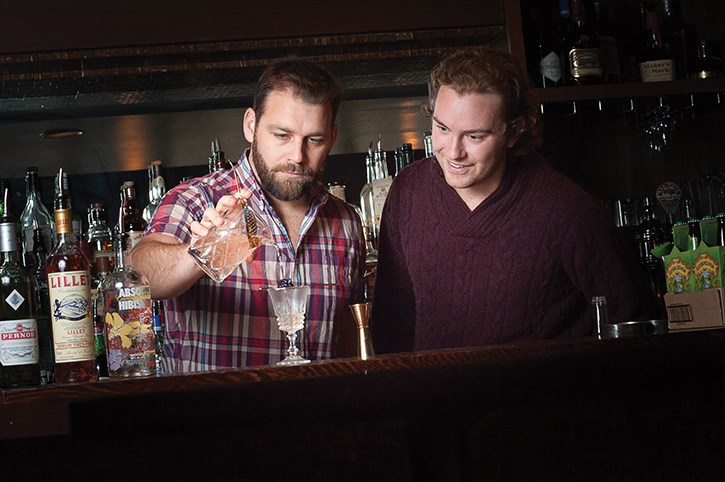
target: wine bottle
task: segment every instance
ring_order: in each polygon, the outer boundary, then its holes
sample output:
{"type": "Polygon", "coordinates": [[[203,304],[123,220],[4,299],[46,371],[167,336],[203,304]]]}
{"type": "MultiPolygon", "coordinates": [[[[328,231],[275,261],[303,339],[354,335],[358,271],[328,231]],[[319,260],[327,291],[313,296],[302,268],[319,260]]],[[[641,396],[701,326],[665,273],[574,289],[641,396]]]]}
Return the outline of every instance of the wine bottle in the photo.
{"type": "MultiPolygon", "coordinates": [[[[34,303],[36,294],[34,282],[23,267],[18,249],[17,224],[7,211],[0,218],[0,387],[5,388],[39,385],[40,379],[38,332],[34,303]]],[[[7,200],[7,188],[3,199],[7,200]]]]}
{"type": "Polygon", "coordinates": [[[658,24],[658,19],[655,5],[647,1],[643,1],[639,3],[642,22],[642,39],[638,59],[641,82],[648,82],[670,81],[674,80],[674,62],[671,54],[665,47],[662,42],[658,24]]]}
{"type": "Polygon", "coordinates": [[[596,33],[588,21],[585,6],[585,0],[571,0],[570,6],[571,10],[571,32],[565,42],[564,52],[566,61],[561,63],[565,66],[567,83],[577,85],[599,83],[603,81],[603,70],[600,45],[596,33]]]}
{"type": "Polygon", "coordinates": [[[91,307],[90,270],[88,259],[78,244],[72,225],[73,218],[70,200],[67,190],[63,189],[62,181],[63,173],[61,168],[57,177],[59,181],[54,202],[56,233],[56,243],[48,257],[46,268],[48,283],[54,351],[56,383],[73,383],[93,381],[97,380],[97,372],[95,364],[94,335],[91,307]]]}
{"type": "Polygon", "coordinates": [[[693,27],[685,22],[682,17],[679,0],[662,0],[662,16],[660,24],[660,28],[661,38],[664,46],[672,56],[674,63],[675,78],[682,79],[686,79],[691,71],[691,64],[695,56],[694,51],[694,47],[695,35],[693,27]]]}
{"type": "Polygon", "coordinates": [[[609,83],[616,83],[621,81],[621,75],[618,41],[616,37],[605,6],[598,0],[594,0],[593,5],[595,20],[595,28],[600,44],[605,81],[609,83]]]}

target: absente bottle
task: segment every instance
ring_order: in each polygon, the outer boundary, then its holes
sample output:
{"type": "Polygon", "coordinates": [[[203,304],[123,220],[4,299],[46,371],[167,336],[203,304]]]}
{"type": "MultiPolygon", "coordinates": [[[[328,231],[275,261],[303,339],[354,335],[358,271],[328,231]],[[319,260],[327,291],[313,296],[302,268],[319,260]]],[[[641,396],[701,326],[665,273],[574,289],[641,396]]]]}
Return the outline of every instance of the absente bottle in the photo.
{"type": "MultiPolygon", "coordinates": [[[[46,266],[48,284],[55,363],[56,382],[61,384],[94,381],[98,379],[95,361],[94,332],[91,305],[91,279],[88,259],[79,246],[72,225],[73,218],[70,201],[67,191],[60,185],[54,201],[56,232],[56,243],[49,255],[46,266]]],[[[62,167],[57,178],[62,179],[62,167]]]]}
{"type": "Polygon", "coordinates": [[[37,323],[34,315],[35,285],[23,266],[18,249],[18,241],[15,222],[5,213],[0,220],[0,387],[5,388],[40,385],[39,348],[37,323]]]}

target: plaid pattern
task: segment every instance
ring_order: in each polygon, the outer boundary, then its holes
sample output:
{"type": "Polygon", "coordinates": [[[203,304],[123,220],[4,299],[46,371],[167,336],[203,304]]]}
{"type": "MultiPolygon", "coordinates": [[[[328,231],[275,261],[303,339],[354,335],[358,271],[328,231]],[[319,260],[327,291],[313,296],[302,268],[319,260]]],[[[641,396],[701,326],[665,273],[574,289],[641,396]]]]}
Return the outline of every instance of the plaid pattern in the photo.
{"type": "MultiPolygon", "coordinates": [[[[332,196],[321,186],[315,189],[301,228],[299,245],[296,253],[281,222],[269,204],[253,175],[245,153],[235,167],[245,188],[253,192],[248,204],[258,216],[267,222],[279,249],[264,244],[255,253],[252,261],[243,263],[223,282],[219,284],[205,276],[186,292],[176,298],[165,300],[166,318],[166,336],[163,351],[165,365],[175,373],[272,364],[286,355],[287,341],[275,322],[265,288],[275,286],[282,278],[292,278],[295,284],[311,285],[304,331],[298,334],[298,346],[307,359],[325,359],[330,357],[333,323],[342,319],[350,303],[359,298],[364,264],[364,243],[359,216],[351,206],[332,196]]],[[[146,232],[168,234],[183,243],[188,243],[191,235],[188,225],[194,220],[201,220],[205,208],[216,205],[221,196],[236,191],[236,182],[231,169],[212,173],[177,186],[166,194],[146,232]]]]}

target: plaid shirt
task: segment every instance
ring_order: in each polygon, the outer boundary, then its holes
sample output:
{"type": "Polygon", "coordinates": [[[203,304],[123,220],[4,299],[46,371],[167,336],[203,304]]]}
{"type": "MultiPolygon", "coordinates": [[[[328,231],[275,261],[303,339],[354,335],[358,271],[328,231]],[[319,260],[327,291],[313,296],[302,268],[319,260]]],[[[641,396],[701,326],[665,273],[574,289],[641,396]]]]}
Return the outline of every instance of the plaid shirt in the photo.
{"type": "MultiPolygon", "coordinates": [[[[310,205],[303,220],[297,250],[293,247],[280,220],[268,202],[253,174],[245,153],[235,167],[245,188],[252,191],[249,207],[267,223],[278,246],[262,245],[255,253],[251,262],[245,262],[220,284],[205,276],[181,296],[165,300],[166,318],[166,336],[163,349],[164,365],[174,373],[272,364],[286,355],[287,341],[283,333],[278,329],[265,288],[277,286],[278,280],[291,277],[295,284],[311,285],[304,330],[298,334],[298,346],[303,356],[310,359],[330,358],[333,323],[342,319],[350,303],[355,301],[360,293],[365,253],[365,246],[359,217],[351,206],[331,195],[320,185],[313,189],[310,205]]],[[[177,186],[165,195],[146,231],[172,236],[181,243],[189,243],[191,235],[189,224],[194,220],[200,220],[206,208],[213,207],[222,196],[236,191],[236,182],[231,169],[212,173],[177,186]]]]}

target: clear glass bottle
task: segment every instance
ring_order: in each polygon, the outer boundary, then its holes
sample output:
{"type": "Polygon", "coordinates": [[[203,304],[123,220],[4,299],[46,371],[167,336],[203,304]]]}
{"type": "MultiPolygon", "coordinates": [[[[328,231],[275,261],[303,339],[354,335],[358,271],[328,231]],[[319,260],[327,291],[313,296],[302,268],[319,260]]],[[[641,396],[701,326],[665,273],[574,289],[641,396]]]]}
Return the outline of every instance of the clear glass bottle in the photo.
{"type": "MultiPolygon", "coordinates": [[[[34,303],[36,294],[35,284],[24,268],[18,248],[17,223],[5,212],[0,219],[0,387],[6,388],[37,385],[41,383],[40,376],[38,334],[34,303]]],[[[7,189],[4,197],[7,199],[7,189]]]]}
{"type": "Polygon", "coordinates": [[[90,205],[88,209],[88,226],[87,239],[90,255],[90,260],[92,264],[92,271],[95,271],[96,263],[99,258],[106,257],[110,263],[111,270],[115,263],[115,254],[113,248],[113,241],[112,232],[107,223],[104,203],[96,202],[90,205]]]}
{"type": "Polygon", "coordinates": [[[604,336],[604,326],[609,324],[607,301],[605,296],[594,296],[591,301],[592,309],[592,315],[595,327],[595,334],[601,340],[604,336]]]}
{"type": "Polygon", "coordinates": [[[227,162],[224,157],[224,153],[221,149],[219,139],[215,138],[211,144],[211,155],[209,158],[209,172],[211,173],[217,171],[223,170],[227,168],[227,162]]]}
{"type": "Polygon", "coordinates": [[[360,202],[363,227],[370,237],[374,247],[377,249],[377,245],[380,226],[381,215],[386,197],[392,181],[392,176],[389,176],[386,155],[381,146],[382,141],[379,135],[376,149],[372,151],[372,143],[369,149],[367,162],[368,166],[368,181],[363,187],[360,195],[361,199],[360,202]]]}
{"type": "Polygon", "coordinates": [[[91,302],[91,281],[89,260],[78,243],[73,228],[73,217],[69,193],[62,185],[63,173],[61,168],[56,179],[60,180],[54,202],[56,233],[56,243],[49,255],[46,266],[48,281],[55,364],[56,382],[60,384],[94,381],[98,379],[95,364],[94,335],[91,302]]]}
{"type": "Polygon", "coordinates": [[[103,281],[100,288],[103,300],[103,312],[106,334],[106,347],[108,362],[109,377],[134,377],[156,375],[156,354],[153,324],[153,309],[149,284],[145,277],[126,264],[125,252],[130,238],[124,233],[114,233],[114,243],[116,254],[116,267],[103,281]]]}
{"type": "Polygon", "coordinates": [[[162,162],[159,160],[153,160],[148,168],[149,190],[149,202],[143,210],[142,216],[147,223],[151,222],[151,220],[166,191],[165,182],[162,171],[162,162]]]}
{"type": "Polygon", "coordinates": [[[27,168],[26,173],[26,192],[27,198],[26,203],[19,220],[19,227],[22,238],[22,252],[24,257],[32,250],[34,230],[36,226],[42,230],[43,234],[43,241],[46,252],[51,249],[53,241],[54,225],[53,218],[47,207],[43,204],[41,196],[40,183],[37,167],[33,166],[27,168]]]}

